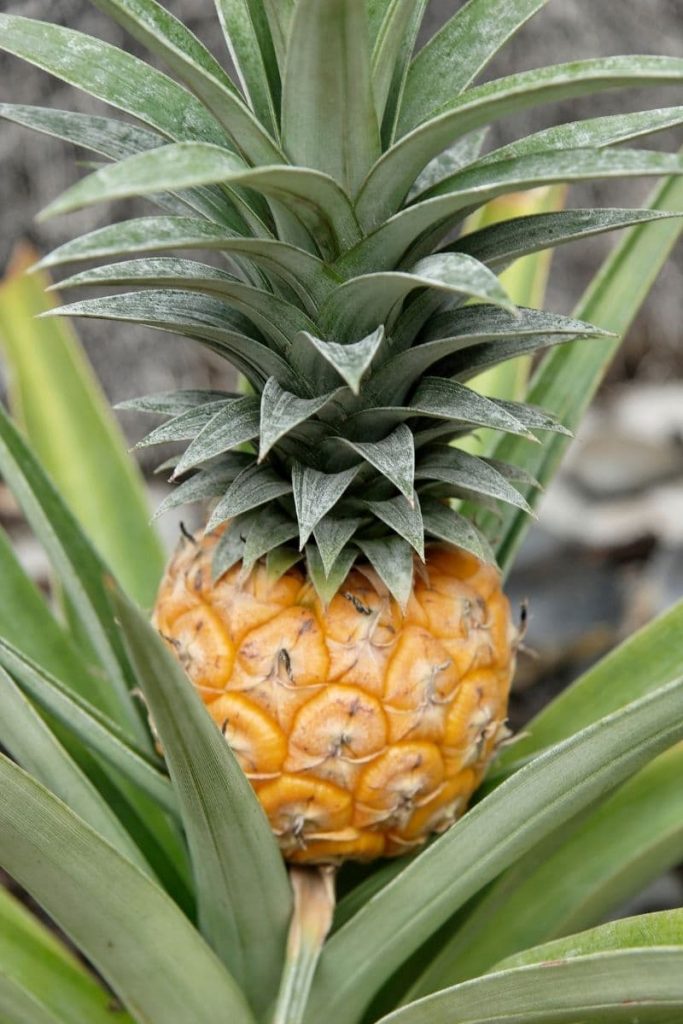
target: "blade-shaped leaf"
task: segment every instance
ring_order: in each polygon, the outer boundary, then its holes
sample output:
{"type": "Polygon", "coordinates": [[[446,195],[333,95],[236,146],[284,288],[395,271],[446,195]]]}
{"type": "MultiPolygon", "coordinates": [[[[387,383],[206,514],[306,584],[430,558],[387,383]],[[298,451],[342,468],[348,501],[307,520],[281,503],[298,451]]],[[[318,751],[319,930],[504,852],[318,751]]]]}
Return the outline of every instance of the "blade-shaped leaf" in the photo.
{"type": "Polygon", "coordinates": [[[215,548],[212,560],[212,578],[215,583],[226,572],[242,559],[245,545],[245,534],[252,516],[248,513],[243,516],[239,516],[231,520],[220,537],[219,541],[215,548]]]}
{"type": "Polygon", "coordinates": [[[683,752],[680,743],[654,760],[585,819],[572,823],[531,851],[498,879],[435,956],[412,987],[408,998],[414,999],[484,973],[501,960],[537,944],[591,926],[640,893],[651,882],[676,865],[683,854],[683,788],[680,784],[683,752]]]}
{"type": "Polygon", "coordinates": [[[402,609],[405,610],[411,595],[413,582],[413,549],[409,543],[401,537],[395,535],[379,539],[359,539],[356,543],[402,609]]]}
{"type": "Polygon", "coordinates": [[[553,961],[489,975],[444,991],[382,1018],[381,1024],[438,1024],[445,1020],[457,1020],[467,1024],[551,1024],[577,1020],[594,1022],[606,1020],[631,1024],[635,1020],[660,1022],[673,1021],[683,1009],[683,952],[678,948],[655,948],[602,953],[553,961]]]}
{"type": "Polygon", "coordinates": [[[678,214],[655,210],[623,209],[575,209],[509,219],[463,236],[452,246],[455,250],[469,253],[493,268],[500,268],[525,255],[613,230],[619,230],[634,225],[674,217],[678,214]]]}
{"type": "Polygon", "coordinates": [[[378,442],[359,442],[340,437],[339,442],[353,450],[397,487],[408,499],[412,502],[415,468],[415,453],[412,433],[406,425],[400,424],[390,435],[378,442]]]}
{"type": "Polygon", "coordinates": [[[207,469],[194,474],[180,484],[176,485],[169,495],[160,503],[154,515],[156,519],[172,508],[198,501],[205,501],[210,498],[217,497],[224,493],[227,487],[244,468],[253,463],[253,458],[250,454],[233,452],[228,458],[223,458],[218,466],[207,469]]]}
{"type": "Polygon", "coordinates": [[[169,442],[194,439],[218,413],[228,409],[241,399],[230,400],[220,399],[192,406],[153,430],[136,444],[136,448],[146,447],[169,442]]]}
{"type": "Polygon", "coordinates": [[[309,333],[303,332],[301,337],[310,346],[332,367],[351,389],[354,394],[358,394],[361,382],[385,338],[384,326],[380,325],[377,329],[359,341],[347,344],[339,344],[335,342],[326,342],[309,333]]]}
{"type": "Polygon", "coordinates": [[[122,159],[140,152],[157,148],[165,141],[157,134],[129,123],[111,118],[41,107],[1,103],[0,108],[0,117],[90,150],[115,160],[122,159]]]}
{"type": "Polygon", "coordinates": [[[253,1024],[253,1019],[237,985],[172,899],[38,783],[4,757],[0,759],[3,799],[0,808],[0,863],[36,899],[88,957],[124,1003],[152,1024],[212,1024],[229,1012],[237,1024],[253,1024]],[[139,951],[144,946],[146,953],[142,960],[139,951]]]}
{"type": "Polygon", "coordinates": [[[243,575],[247,575],[256,561],[274,549],[294,539],[300,532],[296,521],[276,506],[272,505],[265,508],[252,518],[246,531],[246,539],[242,558],[243,564],[243,575]]]}
{"type": "Polygon", "coordinates": [[[485,540],[472,525],[470,521],[442,502],[423,499],[422,504],[422,513],[425,530],[427,535],[457,546],[471,552],[477,557],[484,561],[493,561],[493,556],[485,540]]]}
{"type": "Polygon", "coordinates": [[[0,406],[0,466],[3,476],[22,508],[29,523],[44,546],[107,674],[108,686],[99,692],[110,695],[104,707],[127,732],[141,742],[151,746],[149,735],[129,692],[125,657],[109,601],[102,584],[102,563],[21,437],[0,406]]]}
{"type": "Polygon", "coordinates": [[[111,766],[149,795],[166,810],[177,814],[176,802],[167,777],[160,769],[158,760],[130,741],[111,719],[102,714],[57,677],[49,673],[4,640],[0,640],[0,662],[8,672],[12,673],[20,686],[38,706],[42,708],[87,747],[107,761],[111,766]]]}
{"type": "Polygon", "coordinates": [[[535,844],[646,764],[650,759],[673,744],[683,733],[683,682],[679,681],[659,690],[554,747],[514,775],[468,813],[454,827],[430,845],[328,941],[313,990],[308,1020],[314,1021],[321,1008],[339,1024],[354,1022],[382,983],[467,900],[535,844]],[[418,886],[422,897],[418,909],[412,897],[418,886]]]}
{"type": "Polygon", "coordinates": [[[260,416],[258,399],[251,396],[243,396],[226,405],[222,404],[194,438],[175,468],[173,477],[176,478],[195,466],[257,437],[259,433],[260,416]]]}
{"type": "Polygon", "coordinates": [[[329,604],[345,580],[359,555],[358,549],[351,547],[347,547],[342,550],[328,572],[325,571],[319,551],[315,545],[307,545],[305,550],[307,571],[314,585],[315,589],[324,605],[329,604]]]}
{"type": "Polygon", "coordinates": [[[403,135],[435,114],[442,107],[453,102],[453,98],[463,91],[486,66],[499,50],[516,31],[546,4],[548,0],[517,0],[502,7],[494,0],[471,0],[456,12],[416,56],[410,67],[400,111],[398,134],[403,135]]]}
{"type": "Polygon", "coordinates": [[[370,501],[366,503],[368,509],[398,535],[408,542],[424,562],[424,525],[418,498],[415,493],[411,503],[403,495],[384,501],[370,501]]]}
{"type": "Polygon", "coordinates": [[[675,154],[657,153],[640,150],[561,150],[505,160],[478,168],[467,168],[429,191],[423,199],[394,216],[370,235],[337,265],[346,276],[361,271],[368,265],[384,267],[397,263],[419,236],[447,220],[460,219],[466,210],[506,193],[548,184],[615,177],[654,176],[683,173],[683,159],[675,154]]]}
{"type": "Polygon", "coordinates": [[[260,1015],[275,997],[283,959],[285,935],[291,899],[285,868],[266,818],[247,779],[178,662],[148,624],[123,597],[117,594],[116,603],[129,650],[162,742],[183,818],[197,885],[200,928],[243,987],[260,1015]]]}
{"type": "Polygon", "coordinates": [[[327,393],[310,399],[303,399],[281,388],[274,376],[266,382],[261,396],[259,461],[263,460],[272,447],[283,437],[298,425],[308,420],[332,401],[338,392],[327,393]]]}
{"type": "MultiPolygon", "coordinates": [[[[36,999],[49,1015],[47,1019],[52,1024],[112,1024],[112,996],[87,971],[66,946],[19,901],[3,887],[0,891],[0,961],[3,966],[1,986],[7,982],[13,983],[19,990],[36,999]]],[[[7,1024],[16,1024],[5,1001],[5,993],[0,991],[0,1012],[7,1014],[7,1024]]],[[[116,1018],[117,1024],[133,1024],[133,1019],[117,1006],[116,1018]]],[[[25,1017],[26,1024],[43,1024],[38,1010],[32,1007],[30,1016],[25,1017]]]]}
{"type": "Polygon", "coordinates": [[[149,875],[149,868],[140,852],[113,812],[7,672],[0,668],[0,736],[3,746],[15,761],[68,805],[77,814],[125,856],[149,875]]]}
{"type": "Polygon", "coordinates": [[[420,459],[415,470],[416,479],[438,480],[456,487],[464,493],[481,494],[529,510],[524,497],[496,470],[483,460],[460,450],[446,446],[436,446],[420,459]]]}
{"type": "Polygon", "coordinates": [[[133,156],[114,165],[103,167],[71,187],[43,211],[42,217],[53,216],[99,202],[166,191],[177,191],[202,185],[218,183],[249,187],[283,202],[324,241],[329,236],[329,246],[344,248],[359,240],[360,233],[352,206],[340,187],[327,175],[306,168],[277,166],[246,167],[240,158],[218,146],[195,142],[182,142],[133,156]]]}
{"type": "Polygon", "coordinates": [[[225,271],[193,261],[170,257],[134,260],[93,268],[60,281],[58,287],[62,289],[87,286],[139,285],[150,288],[165,288],[197,291],[229,301],[231,305],[245,315],[264,335],[268,336],[279,351],[286,350],[293,335],[299,331],[314,328],[312,321],[296,306],[268,291],[244,283],[225,271]]]}
{"type": "Polygon", "coordinates": [[[282,478],[268,465],[252,465],[241,472],[230,485],[224,495],[217,504],[207,524],[207,530],[210,531],[225,521],[291,492],[292,488],[291,482],[282,478]]]}
{"type": "Polygon", "coordinates": [[[214,0],[229,51],[238,73],[240,82],[252,109],[264,127],[276,138],[278,133],[278,118],[280,98],[280,82],[274,47],[262,0],[214,0]]]}
{"type": "Polygon", "coordinates": [[[180,140],[188,138],[188,125],[191,125],[191,137],[225,146],[227,141],[222,130],[200,101],[168,77],[141,60],[100,40],[64,27],[14,15],[2,14],[0,18],[0,48],[34,64],[68,83],[141,120],[171,139],[180,140]]]}
{"type": "Polygon", "coordinates": [[[513,412],[507,410],[504,404],[485,397],[459,383],[438,377],[423,377],[411,399],[410,410],[416,414],[448,418],[481,425],[523,436],[534,441],[523,421],[516,418],[513,412]]]}
{"type": "Polygon", "coordinates": [[[253,261],[258,266],[285,279],[289,284],[312,297],[315,303],[321,302],[338,281],[330,270],[314,255],[275,239],[261,238],[245,238],[235,234],[221,226],[193,217],[142,217],[101,228],[63,244],[42,259],[38,265],[45,268],[79,260],[128,255],[132,252],[159,252],[173,248],[218,250],[253,261]]]}
{"type": "Polygon", "coordinates": [[[326,575],[330,575],[339,556],[357,529],[361,522],[360,518],[350,517],[338,518],[331,515],[326,515],[314,526],[313,533],[318,551],[322,560],[323,570],[326,575]]]}
{"type": "Polygon", "coordinates": [[[680,83],[683,77],[683,59],[630,55],[602,58],[533,69],[486,83],[452,99],[437,116],[403,137],[374,166],[363,187],[358,203],[359,216],[365,227],[378,225],[396,210],[422,168],[456,139],[503,116],[545,103],[597,93],[606,89],[680,83]]]}
{"type": "MultiPolygon", "coordinates": [[[[640,225],[623,238],[601,269],[579,303],[577,313],[623,336],[644,300],[653,282],[680,234],[682,221],[678,218],[640,225]]],[[[534,376],[527,397],[531,402],[553,411],[569,429],[574,429],[579,422],[618,346],[618,340],[601,342],[597,347],[571,346],[565,356],[545,359],[534,376]]],[[[547,443],[538,457],[517,451],[512,439],[500,442],[494,454],[501,459],[522,464],[545,486],[557,468],[567,442],[558,437],[547,443]]],[[[498,563],[506,569],[523,536],[525,525],[523,517],[506,516],[496,526],[498,563]]],[[[683,182],[672,178],[657,189],[650,205],[655,209],[683,212],[683,182]]],[[[487,532],[493,525],[484,519],[481,525],[487,532]]]]}
{"type": "Polygon", "coordinates": [[[480,128],[459,139],[431,161],[417,177],[407,196],[408,203],[417,196],[475,161],[480,153],[488,132],[488,128],[480,128]]]}
{"type": "Polygon", "coordinates": [[[317,524],[332,509],[359,471],[358,465],[337,473],[324,473],[295,461],[292,471],[292,483],[296,512],[299,528],[300,548],[303,548],[317,524]]]}
{"type": "Polygon", "coordinates": [[[130,410],[169,416],[176,416],[208,403],[237,398],[236,394],[217,390],[181,389],[177,391],[160,392],[150,395],[131,398],[118,403],[115,408],[119,410],[130,410]]]}
{"type": "Polygon", "coordinates": [[[374,329],[379,324],[385,323],[397,306],[414,290],[424,288],[436,289],[452,294],[478,298],[513,312],[514,305],[497,278],[487,267],[467,255],[452,253],[426,257],[415,265],[410,272],[395,272],[373,273],[351,279],[338,287],[329,297],[320,312],[320,322],[326,333],[341,339],[374,329]]]}
{"type": "Polygon", "coordinates": [[[286,61],[287,49],[292,18],[297,0],[262,0],[279,66],[283,73],[286,61]]]}
{"type": "Polygon", "coordinates": [[[282,157],[273,139],[244,102],[227,75],[216,61],[178,19],[155,0],[94,0],[97,6],[123,26],[154,53],[160,56],[202,102],[233,141],[252,163],[280,162],[282,157]]]}
{"type": "Polygon", "coordinates": [[[332,177],[353,196],[380,152],[379,132],[372,93],[366,0],[328,0],[324,5],[315,0],[298,0],[294,12],[289,38],[282,99],[282,131],[284,148],[294,163],[319,169],[332,177]]]}
{"type": "Polygon", "coordinates": [[[32,446],[89,537],[131,594],[144,605],[152,603],[164,565],[161,544],[149,525],[149,507],[141,475],[126,453],[123,436],[110,412],[81,347],[67,323],[37,319],[37,315],[52,305],[43,292],[49,281],[45,276],[26,276],[25,269],[34,260],[32,251],[19,253],[5,282],[0,287],[0,342],[11,368],[10,397],[15,417],[23,426],[32,446]],[[91,482],[83,487],[84,478],[91,482]]]}
{"type": "Polygon", "coordinates": [[[411,15],[420,4],[415,5],[415,0],[382,0],[382,2],[368,3],[370,39],[373,41],[371,63],[372,87],[378,121],[381,125],[392,84],[402,89],[400,78],[403,52],[406,45],[411,43],[411,32],[406,30],[406,26],[410,27],[411,15]]]}
{"type": "Polygon", "coordinates": [[[429,0],[414,0],[407,12],[407,17],[403,26],[403,44],[397,52],[393,61],[393,73],[387,96],[382,126],[382,140],[384,148],[388,148],[393,142],[396,136],[398,118],[407,77],[421,27],[429,4],[429,0]]]}

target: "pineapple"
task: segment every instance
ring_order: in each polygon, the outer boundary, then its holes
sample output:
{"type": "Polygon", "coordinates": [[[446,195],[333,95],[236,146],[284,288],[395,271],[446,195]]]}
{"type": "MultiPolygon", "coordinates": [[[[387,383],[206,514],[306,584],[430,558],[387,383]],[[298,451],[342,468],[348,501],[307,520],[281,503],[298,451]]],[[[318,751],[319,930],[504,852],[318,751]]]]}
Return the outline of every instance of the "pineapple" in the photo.
{"type": "Polygon", "coordinates": [[[496,275],[519,256],[580,237],[654,218],[652,211],[584,210],[524,217],[459,235],[464,221],[486,201],[515,190],[590,178],[681,173],[679,156],[610,146],[680,122],[680,108],[559,125],[481,156],[486,126],[517,110],[615,87],[681,82],[681,62],[664,58],[610,58],[539,69],[470,88],[499,46],[542,2],[504,3],[481,35],[482,2],[470,0],[411,62],[425,3],[311,0],[261,5],[216,4],[238,71],[241,92],[202,44],[161,5],[149,0],[93,0],[174,70],[182,85],[131,56],[54,25],[47,46],[40,23],[0,14],[0,45],[106,100],[148,126],[26,107],[0,107],[3,116],[87,146],[111,161],[65,192],[46,212],[65,213],[98,201],[147,195],[162,212],[100,229],[62,246],[43,261],[47,267],[96,258],[106,263],[66,278],[61,288],[122,286],[137,289],[64,306],[69,315],[138,322],[184,335],[229,361],[248,383],[247,394],[189,391],[133,399],[125,405],[167,417],[142,443],[185,442],[184,453],[166,465],[178,487],[161,508],[199,500],[210,504],[206,530],[183,540],[161,584],[153,620],[187,672],[256,791],[287,859],[308,864],[409,853],[462,814],[505,732],[506,705],[518,639],[487,538],[477,527],[479,510],[496,511],[501,503],[525,510],[535,482],[515,466],[463,450],[461,441],[480,427],[536,441],[540,432],[565,430],[553,415],[533,406],[481,396],[466,383],[496,364],[564,341],[605,338],[606,332],[568,317],[515,307],[496,275]],[[203,249],[217,256],[210,264],[163,253],[203,249]]]}

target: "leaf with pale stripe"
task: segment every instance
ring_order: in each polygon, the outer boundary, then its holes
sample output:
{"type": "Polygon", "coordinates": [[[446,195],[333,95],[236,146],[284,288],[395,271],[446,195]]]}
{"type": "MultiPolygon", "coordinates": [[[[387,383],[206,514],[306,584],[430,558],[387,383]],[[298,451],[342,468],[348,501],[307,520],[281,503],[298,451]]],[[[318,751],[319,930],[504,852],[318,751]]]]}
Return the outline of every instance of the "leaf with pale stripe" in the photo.
{"type": "Polygon", "coordinates": [[[314,527],[313,533],[318,551],[321,558],[325,574],[330,575],[336,562],[342,551],[361,523],[362,519],[351,516],[337,517],[327,513],[314,527]]]}
{"type": "Polygon", "coordinates": [[[308,399],[301,398],[281,388],[277,380],[273,376],[266,383],[263,389],[260,406],[259,453],[259,461],[263,460],[272,447],[283,437],[296,427],[308,420],[333,401],[341,389],[308,399]]]}
{"type": "Polygon", "coordinates": [[[290,482],[281,478],[269,465],[256,465],[252,464],[243,470],[233,481],[214,509],[207,525],[208,532],[227,520],[244,513],[291,492],[292,486],[290,482]]]}
{"type": "Polygon", "coordinates": [[[260,429],[260,408],[258,399],[252,396],[244,396],[219,407],[210,403],[215,412],[204,424],[199,432],[193,436],[192,442],[186,449],[174,470],[173,477],[177,478],[190,469],[257,437],[260,429]]]}
{"type": "Polygon", "coordinates": [[[366,506],[376,517],[389,526],[390,530],[408,542],[424,563],[424,525],[418,495],[414,493],[411,503],[402,495],[383,501],[366,501],[366,506]]]}
{"type": "Polygon", "coordinates": [[[392,433],[379,442],[363,442],[342,438],[337,439],[340,443],[350,448],[376,469],[400,490],[408,499],[412,501],[415,469],[415,456],[413,436],[409,428],[401,423],[392,433]]]}
{"type": "Polygon", "coordinates": [[[373,539],[358,539],[357,544],[380,578],[401,608],[405,610],[411,595],[413,582],[413,549],[407,541],[395,534],[383,538],[373,539]]]}
{"type": "Polygon", "coordinates": [[[314,529],[339,500],[359,471],[358,465],[337,473],[325,473],[296,462],[292,466],[292,482],[296,513],[299,526],[300,549],[305,545],[314,529]]]}

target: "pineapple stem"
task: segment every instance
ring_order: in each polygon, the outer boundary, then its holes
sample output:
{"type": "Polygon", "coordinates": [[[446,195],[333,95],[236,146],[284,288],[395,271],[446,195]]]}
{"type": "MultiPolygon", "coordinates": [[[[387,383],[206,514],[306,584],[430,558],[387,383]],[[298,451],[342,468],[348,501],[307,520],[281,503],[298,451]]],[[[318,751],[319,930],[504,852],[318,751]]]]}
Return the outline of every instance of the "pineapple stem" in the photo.
{"type": "Polygon", "coordinates": [[[294,908],[290,925],[285,963],[272,1024],[299,1024],[303,1021],[310,989],[317,964],[325,939],[330,929],[335,903],[334,877],[335,869],[329,866],[306,867],[292,866],[290,870],[290,879],[294,896],[294,908]]]}

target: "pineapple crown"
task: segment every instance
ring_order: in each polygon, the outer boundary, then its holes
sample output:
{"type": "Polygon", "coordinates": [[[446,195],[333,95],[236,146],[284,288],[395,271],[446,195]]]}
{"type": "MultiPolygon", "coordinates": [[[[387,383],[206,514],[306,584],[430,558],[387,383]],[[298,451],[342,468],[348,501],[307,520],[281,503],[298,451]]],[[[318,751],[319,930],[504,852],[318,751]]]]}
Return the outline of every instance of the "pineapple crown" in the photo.
{"type": "Polygon", "coordinates": [[[275,574],[304,557],[319,595],[329,601],[358,557],[367,561],[401,604],[409,597],[416,555],[423,560],[426,542],[450,542],[490,559],[487,538],[452,503],[464,498],[474,510],[504,502],[529,509],[515,482],[535,483],[513,466],[469,454],[456,443],[481,426],[537,440],[536,432],[564,430],[551,415],[523,403],[484,398],[466,383],[489,366],[553,345],[606,333],[569,317],[515,307],[496,275],[520,256],[663,215],[649,210],[578,210],[538,214],[468,231],[466,218],[494,197],[542,185],[596,178],[682,173],[680,156],[613,146],[682,122],[683,107],[588,119],[554,126],[482,155],[487,125],[522,110],[608,89],[682,82],[683,60],[648,56],[609,57],[535,69],[471,86],[501,46],[547,0],[470,0],[416,53],[416,40],[428,0],[214,0],[236,73],[236,82],[194,35],[156,0],[92,0],[169,68],[173,78],[127,53],[75,30],[0,14],[0,45],[125,113],[134,121],[0,103],[0,115],[93,151],[108,160],[47,207],[46,217],[106,200],[145,195],[161,212],[99,229],[55,249],[40,265],[58,266],[81,260],[119,260],[70,276],[59,288],[125,286],[135,290],[65,305],[56,313],[137,322],[193,339],[228,360],[249,384],[249,394],[185,391],[133,399],[123,405],[166,417],[140,444],[186,441],[183,456],[166,464],[179,484],[158,510],[203,499],[213,503],[208,529],[228,523],[215,552],[216,578],[241,559],[245,572],[264,556],[275,574]],[[160,253],[211,250],[221,266],[160,253]]]}

